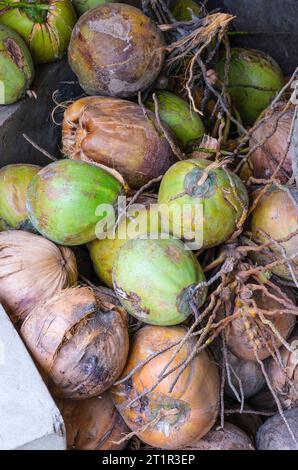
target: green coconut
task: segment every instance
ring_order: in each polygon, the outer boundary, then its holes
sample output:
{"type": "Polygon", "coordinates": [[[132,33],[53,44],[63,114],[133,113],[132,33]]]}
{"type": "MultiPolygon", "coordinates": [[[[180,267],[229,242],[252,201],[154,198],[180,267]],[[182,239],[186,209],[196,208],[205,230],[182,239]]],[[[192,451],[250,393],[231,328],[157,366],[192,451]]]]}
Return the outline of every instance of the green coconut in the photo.
{"type": "Polygon", "coordinates": [[[112,3],[112,0],[72,0],[72,2],[75,8],[77,15],[80,16],[87,11],[99,5],[105,4],[108,3],[112,3]]]}
{"type": "Polygon", "coordinates": [[[24,97],[32,82],[34,77],[34,67],[30,53],[24,41],[16,32],[5,26],[0,25],[0,105],[5,105],[14,103],[23,97],[24,97]]]}
{"type": "MultiPolygon", "coordinates": [[[[163,90],[158,90],[154,92],[158,102],[158,113],[163,122],[165,122],[171,130],[183,148],[190,148],[192,144],[198,144],[201,140],[205,132],[204,125],[200,117],[196,112],[192,111],[190,105],[185,100],[171,92],[163,90]]],[[[155,104],[152,96],[146,100],[145,106],[153,112],[155,112],[155,104]]]]}
{"type": "Polygon", "coordinates": [[[112,211],[122,190],[122,184],[112,175],[101,168],[84,162],[68,160],[60,160],[45,167],[32,179],[27,192],[27,210],[32,224],[42,235],[59,244],[72,246],[87,243],[102,235],[103,231],[109,230],[110,224],[114,223],[116,216],[112,211]]]}
{"type": "Polygon", "coordinates": [[[26,208],[26,194],[28,186],[33,177],[40,171],[41,167],[29,164],[11,164],[0,169],[0,218],[5,229],[19,229],[23,230],[30,229],[31,225],[28,219],[28,214],[26,208]]]}
{"type": "MultiPolygon", "coordinates": [[[[191,302],[194,286],[206,279],[199,263],[191,251],[187,250],[183,242],[174,238],[156,240],[139,238],[127,241],[120,249],[113,267],[113,278],[114,288],[119,299],[126,310],[132,315],[145,323],[154,325],[167,326],[180,324],[192,313],[191,302]]],[[[201,306],[205,300],[207,292],[205,287],[196,292],[196,303],[197,307],[201,306]]]]}
{"type": "MultiPolygon", "coordinates": [[[[228,79],[228,90],[232,98],[233,105],[239,113],[244,125],[249,126],[253,125],[262,112],[267,108],[274,97],[280,91],[284,84],[284,79],[283,74],[278,64],[268,55],[258,50],[241,48],[233,48],[231,51],[231,56],[228,79]]],[[[221,81],[223,81],[225,76],[225,66],[226,60],[224,57],[215,67],[221,81]]]]}
{"type": "Polygon", "coordinates": [[[0,232],[3,231],[4,231],[8,228],[7,227],[4,221],[0,218],[0,232]]]}
{"type": "Polygon", "coordinates": [[[214,163],[207,160],[195,159],[191,159],[177,162],[167,171],[162,180],[158,195],[158,203],[164,207],[162,214],[163,219],[168,218],[171,233],[177,237],[196,242],[196,248],[207,248],[221,244],[229,238],[237,228],[237,224],[245,217],[248,204],[248,196],[245,186],[237,175],[223,168],[215,168],[214,163]]]}
{"type": "Polygon", "coordinates": [[[66,53],[70,39],[72,30],[77,20],[75,11],[70,0],[40,0],[36,1],[24,0],[20,2],[17,0],[1,0],[0,5],[0,23],[5,25],[16,31],[24,40],[27,44],[30,50],[35,63],[43,63],[52,62],[62,58],[66,53]]]}
{"type": "Polygon", "coordinates": [[[120,249],[129,239],[145,236],[150,233],[154,233],[158,234],[160,231],[160,218],[158,212],[157,206],[140,209],[138,212],[130,211],[127,215],[118,225],[114,233],[112,232],[109,237],[102,239],[97,239],[89,243],[88,247],[95,271],[100,279],[102,281],[110,287],[113,287],[112,273],[113,265],[120,249]]]}
{"type": "Polygon", "coordinates": [[[200,7],[199,6],[195,1],[191,0],[176,0],[171,10],[171,11],[173,15],[176,19],[178,21],[190,21],[194,19],[199,18],[201,11],[200,7]]]}

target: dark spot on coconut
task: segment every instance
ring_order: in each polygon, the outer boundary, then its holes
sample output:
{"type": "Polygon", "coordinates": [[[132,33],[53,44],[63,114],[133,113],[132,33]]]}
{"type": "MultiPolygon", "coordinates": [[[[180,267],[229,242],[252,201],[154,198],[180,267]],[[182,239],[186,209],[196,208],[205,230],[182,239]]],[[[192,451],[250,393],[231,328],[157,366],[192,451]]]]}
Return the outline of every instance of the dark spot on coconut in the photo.
{"type": "Polygon", "coordinates": [[[194,167],[190,172],[186,174],[184,181],[184,187],[185,191],[189,196],[196,197],[203,199],[209,198],[213,196],[216,190],[217,184],[217,180],[216,175],[212,172],[208,172],[206,179],[204,173],[207,169],[204,170],[200,168],[194,167]]]}
{"type": "Polygon", "coordinates": [[[25,66],[24,58],[21,49],[14,39],[8,38],[4,41],[4,44],[11,57],[14,62],[19,68],[23,70],[25,66]]]}
{"type": "Polygon", "coordinates": [[[147,396],[143,396],[145,397],[141,397],[139,401],[140,402],[140,406],[139,410],[140,412],[144,412],[149,405],[149,400],[147,396]]]}
{"type": "Polygon", "coordinates": [[[150,316],[150,310],[147,308],[145,308],[141,307],[141,299],[136,293],[131,291],[132,292],[129,292],[127,296],[127,300],[131,303],[135,311],[135,314],[141,317],[142,317],[146,318],[149,314],[150,316]]]}
{"type": "Polygon", "coordinates": [[[182,256],[181,252],[177,247],[173,246],[170,246],[166,249],[166,253],[171,260],[175,263],[179,263],[181,260],[182,256]]]}

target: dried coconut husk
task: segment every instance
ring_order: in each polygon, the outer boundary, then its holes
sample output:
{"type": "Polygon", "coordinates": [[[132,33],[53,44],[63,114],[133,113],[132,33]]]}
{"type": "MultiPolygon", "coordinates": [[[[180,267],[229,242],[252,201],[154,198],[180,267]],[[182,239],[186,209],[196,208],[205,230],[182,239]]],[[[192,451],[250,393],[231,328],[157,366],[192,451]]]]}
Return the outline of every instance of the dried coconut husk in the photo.
{"type": "Polygon", "coordinates": [[[280,164],[281,166],[276,178],[282,183],[287,183],[292,174],[292,152],[289,145],[289,141],[294,113],[294,107],[285,112],[281,108],[273,111],[269,110],[266,114],[261,124],[257,126],[250,139],[249,146],[253,151],[249,158],[249,163],[252,167],[253,175],[259,179],[269,179],[280,164]]]}
{"type": "Polygon", "coordinates": [[[73,399],[83,399],[98,396],[109,388],[121,374],[126,362],[129,346],[126,312],[110,303],[103,302],[99,294],[88,287],[74,287],[63,291],[46,302],[38,305],[27,317],[21,328],[21,334],[32,355],[40,367],[49,378],[50,388],[55,396],[73,399]]]}
{"type": "Polygon", "coordinates": [[[77,266],[75,257],[71,249],[62,246],[58,246],[41,236],[22,231],[6,231],[0,233],[0,301],[14,322],[22,322],[39,301],[46,301],[61,290],[77,283],[77,266]]]}
{"type": "Polygon", "coordinates": [[[118,443],[129,430],[115,407],[108,392],[105,392],[102,396],[91,398],[84,400],[59,400],[57,404],[63,417],[66,429],[67,445],[68,449],[79,450],[120,450],[126,447],[128,441],[122,441],[119,445],[118,443]]]}
{"type": "MultiPolygon", "coordinates": [[[[244,291],[235,299],[232,313],[239,315],[226,327],[225,332],[226,342],[229,349],[239,358],[246,361],[252,361],[263,360],[270,356],[272,351],[282,345],[281,338],[287,339],[291,333],[295,325],[296,319],[296,315],[292,313],[273,298],[268,296],[263,290],[255,291],[252,296],[245,299],[246,292],[244,291]],[[263,314],[265,320],[256,320],[256,309],[263,314]],[[270,321],[274,330],[278,333],[279,338],[273,330],[263,321],[270,321]]],[[[292,298],[286,296],[290,293],[284,290],[283,294],[287,299],[288,305],[292,305],[294,311],[295,304],[292,298]]],[[[268,292],[273,294],[272,289],[269,287],[268,292]]],[[[252,294],[247,292],[249,296],[252,294]]]]}
{"type": "Polygon", "coordinates": [[[65,155],[74,160],[80,160],[102,166],[108,171],[119,172],[131,188],[138,189],[152,179],[162,175],[176,161],[170,145],[160,129],[154,113],[149,110],[144,111],[140,105],[132,102],[114,98],[97,96],[88,96],[80,99],[71,104],[65,111],[64,116],[62,135],[63,150],[65,155]]]}
{"type": "Polygon", "coordinates": [[[283,346],[279,349],[280,355],[280,362],[273,358],[270,358],[267,365],[267,371],[270,381],[284,408],[293,408],[298,406],[298,328],[297,326],[288,340],[288,342],[293,351],[291,352],[283,346]]]}

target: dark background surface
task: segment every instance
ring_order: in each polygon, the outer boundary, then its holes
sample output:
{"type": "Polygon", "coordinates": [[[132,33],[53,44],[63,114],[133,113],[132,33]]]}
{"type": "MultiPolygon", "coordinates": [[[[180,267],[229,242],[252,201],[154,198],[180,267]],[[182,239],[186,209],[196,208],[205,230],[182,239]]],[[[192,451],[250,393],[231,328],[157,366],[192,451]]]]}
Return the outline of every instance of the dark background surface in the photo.
{"type": "Polygon", "coordinates": [[[254,32],[259,33],[246,37],[242,36],[233,39],[233,44],[248,47],[260,49],[269,54],[279,63],[286,75],[291,75],[298,65],[298,0],[208,0],[207,7],[209,11],[218,8],[236,15],[237,19],[233,22],[235,30],[254,32]]]}

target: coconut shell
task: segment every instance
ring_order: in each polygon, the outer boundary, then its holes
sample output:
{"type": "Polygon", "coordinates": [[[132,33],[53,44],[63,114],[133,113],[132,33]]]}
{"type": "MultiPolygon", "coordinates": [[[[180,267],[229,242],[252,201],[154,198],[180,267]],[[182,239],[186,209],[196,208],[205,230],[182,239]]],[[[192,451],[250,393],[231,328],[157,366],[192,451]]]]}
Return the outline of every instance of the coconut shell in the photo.
{"type": "Polygon", "coordinates": [[[190,104],[179,96],[166,90],[155,90],[149,98],[145,101],[145,106],[153,112],[155,112],[156,104],[155,106],[154,94],[158,104],[158,112],[161,119],[170,129],[182,148],[189,150],[193,144],[199,145],[205,132],[204,125],[198,113],[194,112],[191,108],[190,104]]]}
{"type": "Polygon", "coordinates": [[[195,242],[196,249],[209,248],[220,244],[229,239],[237,228],[241,220],[245,219],[248,206],[248,196],[246,188],[238,176],[224,168],[219,167],[209,160],[192,158],[180,161],[171,166],[162,179],[158,194],[158,203],[165,206],[164,218],[168,222],[171,233],[176,237],[195,242]],[[181,215],[187,206],[187,216],[177,218],[177,209],[181,209],[181,215]]]}
{"type": "Polygon", "coordinates": [[[266,385],[266,387],[253,397],[250,400],[250,405],[256,410],[274,413],[278,411],[276,403],[271,391],[270,391],[268,387],[266,385]]]}
{"type": "Polygon", "coordinates": [[[220,450],[218,451],[227,450],[254,450],[253,444],[250,438],[246,434],[246,433],[236,426],[228,422],[224,424],[224,428],[217,429],[213,429],[206,434],[203,438],[195,442],[189,447],[184,448],[187,450],[198,450],[203,451],[210,450],[208,451],[220,450]]]}
{"type": "MultiPolygon", "coordinates": [[[[284,239],[288,241],[281,243],[281,248],[273,244],[258,253],[252,252],[250,256],[258,263],[262,265],[268,264],[279,260],[283,261],[283,255],[282,250],[284,249],[287,257],[291,258],[291,262],[294,274],[298,279],[298,254],[297,256],[298,234],[290,236],[298,231],[298,189],[294,187],[284,187],[284,189],[274,187],[263,195],[252,214],[250,230],[254,241],[260,244],[274,240],[284,239]]],[[[271,272],[287,280],[293,280],[289,267],[284,262],[271,268],[271,272]]]]}
{"type": "Polygon", "coordinates": [[[132,6],[119,3],[113,3],[100,6],[88,11],[79,19],[72,32],[68,55],[69,64],[74,72],[78,77],[81,86],[88,95],[104,95],[120,97],[131,97],[150,86],[160,73],[164,59],[164,43],[161,31],[157,27],[142,11],[132,6]]]}
{"type": "Polygon", "coordinates": [[[79,401],[75,400],[59,400],[57,404],[62,415],[66,429],[67,445],[68,449],[77,450],[120,450],[126,447],[127,441],[117,444],[124,436],[124,434],[128,432],[128,428],[115,407],[108,392],[106,392],[101,396],[79,401]]]}
{"type": "Polygon", "coordinates": [[[298,328],[296,328],[288,340],[288,342],[294,351],[293,353],[289,352],[283,345],[280,349],[280,354],[284,369],[271,357],[267,366],[267,370],[270,381],[284,408],[293,408],[298,406],[298,328]]]}
{"type": "Polygon", "coordinates": [[[258,126],[251,136],[249,144],[251,150],[255,148],[248,159],[252,169],[254,177],[261,179],[269,179],[286,155],[284,162],[280,170],[276,176],[282,183],[286,183],[292,175],[292,152],[288,145],[294,114],[294,110],[290,109],[286,113],[280,110],[273,111],[268,112],[263,122],[258,126]]]}
{"type": "Polygon", "coordinates": [[[11,319],[16,322],[23,321],[31,310],[35,307],[38,302],[42,302],[52,298],[57,293],[62,289],[72,286],[77,283],[77,268],[75,256],[69,248],[56,245],[50,241],[40,236],[22,231],[6,231],[0,233],[0,301],[10,315],[11,319]]]}
{"type": "MultiPolygon", "coordinates": [[[[263,111],[267,108],[274,97],[282,88],[284,84],[284,78],[281,70],[279,66],[270,56],[259,50],[235,47],[231,49],[231,56],[229,62],[227,90],[232,99],[232,103],[239,113],[244,125],[248,127],[252,126],[263,111]]],[[[224,81],[226,68],[226,57],[223,57],[215,67],[221,81],[224,81]]]]}
{"type": "Polygon", "coordinates": [[[106,166],[118,171],[132,188],[139,188],[150,180],[163,174],[175,160],[170,145],[159,128],[155,116],[151,111],[147,111],[147,116],[145,116],[143,110],[138,104],[123,100],[104,97],[86,97],[76,101],[67,108],[64,115],[62,138],[64,154],[72,159],[81,160],[106,166]]]}
{"type": "Polygon", "coordinates": [[[4,221],[6,228],[27,230],[26,229],[31,229],[26,208],[26,194],[28,186],[31,180],[38,172],[41,168],[40,166],[28,164],[9,164],[0,169],[0,218],[4,221]]]}
{"type": "MultiPolygon", "coordinates": [[[[265,422],[258,431],[256,439],[258,450],[298,450],[298,445],[294,441],[289,432],[283,419],[280,414],[276,414],[265,422]]],[[[296,441],[298,441],[298,408],[294,408],[283,413],[295,437],[296,441]]]]}
{"type": "MultiPolygon", "coordinates": [[[[240,359],[227,349],[227,359],[230,366],[230,371],[231,381],[240,396],[240,387],[238,377],[241,383],[244,399],[248,399],[256,394],[265,386],[266,382],[261,369],[258,363],[254,361],[248,361],[240,359]]],[[[214,342],[211,346],[212,351],[218,363],[222,365],[222,345],[220,340],[214,342]]],[[[225,397],[236,400],[234,392],[230,386],[226,376],[225,385],[225,397]]]]}
{"type": "MultiPolygon", "coordinates": [[[[160,382],[154,390],[135,402],[133,406],[128,406],[131,400],[135,399],[155,384],[162,371],[175,352],[174,347],[156,357],[138,371],[134,373],[131,379],[112,387],[113,401],[130,429],[135,432],[140,439],[150,446],[167,449],[176,449],[184,446],[204,436],[211,428],[215,422],[218,411],[219,389],[219,376],[216,366],[210,359],[206,351],[202,352],[193,359],[180,376],[172,392],[168,391],[180,370],[179,365],[188,358],[193,351],[196,341],[190,337],[178,351],[169,369],[177,367],[169,376],[160,382]]],[[[184,338],[187,331],[184,327],[164,327],[146,326],[137,332],[132,343],[129,359],[121,378],[123,378],[151,355],[184,338]]]]}
{"type": "MultiPolygon", "coordinates": [[[[272,333],[276,347],[280,347],[282,343],[272,332],[269,326],[263,325],[262,332],[253,317],[254,313],[253,309],[249,309],[242,304],[240,299],[236,299],[234,313],[238,312],[241,316],[233,320],[225,329],[226,340],[228,348],[239,358],[246,361],[257,361],[254,349],[255,347],[259,359],[263,360],[270,356],[270,349],[274,350],[272,339],[272,333]]],[[[284,339],[287,339],[291,333],[295,325],[296,318],[294,314],[284,311],[280,303],[267,296],[261,291],[255,291],[253,295],[253,300],[255,301],[258,308],[269,311],[278,310],[278,313],[268,315],[264,314],[265,318],[269,319],[273,324],[276,329],[284,339]]],[[[289,302],[293,302],[292,298],[288,298],[289,302]]]]}
{"type": "Polygon", "coordinates": [[[29,47],[34,63],[46,63],[55,61],[62,58],[65,54],[70,40],[71,32],[76,22],[77,18],[71,0],[46,0],[45,3],[51,7],[46,13],[32,9],[31,11],[25,8],[18,8],[8,5],[2,5],[0,12],[0,22],[12,28],[22,37],[29,47]]]}
{"type": "Polygon", "coordinates": [[[255,411],[251,406],[244,405],[244,413],[239,412],[240,407],[239,403],[235,404],[235,401],[233,404],[227,403],[225,405],[225,410],[229,409],[229,410],[233,409],[238,412],[226,414],[225,418],[229,424],[230,423],[236,426],[242,430],[251,440],[255,445],[255,439],[257,431],[263,423],[261,416],[252,412],[255,411]],[[250,410],[252,413],[249,413],[250,410]]]}
{"type": "MultiPolygon", "coordinates": [[[[0,76],[1,86],[0,105],[8,105],[16,102],[25,96],[31,85],[35,74],[32,59],[29,50],[21,37],[16,33],[15,28],[6,27],[2,23],[0,26],[0,48],[1,52],[0,61],[0,76]]],[[[0,6],[0,22],[2,22],[1,9],[3,12],[4,6],[0,6]]]]}
{"type": "Polygon", "coordinates": [[[129,343],[127,325],[127,315],[125,311],[111,304],[103,302],[89,287],[65,289],[48,301],[37,306],[27,317],[21,328],[21,334],[32,355],[46,375],[48,375],[53,387],[53,393],[64,398],[77,399],[83,399],[100,395],[114,383],[121,373],[125,365],[128,353],[129,343]]]}

